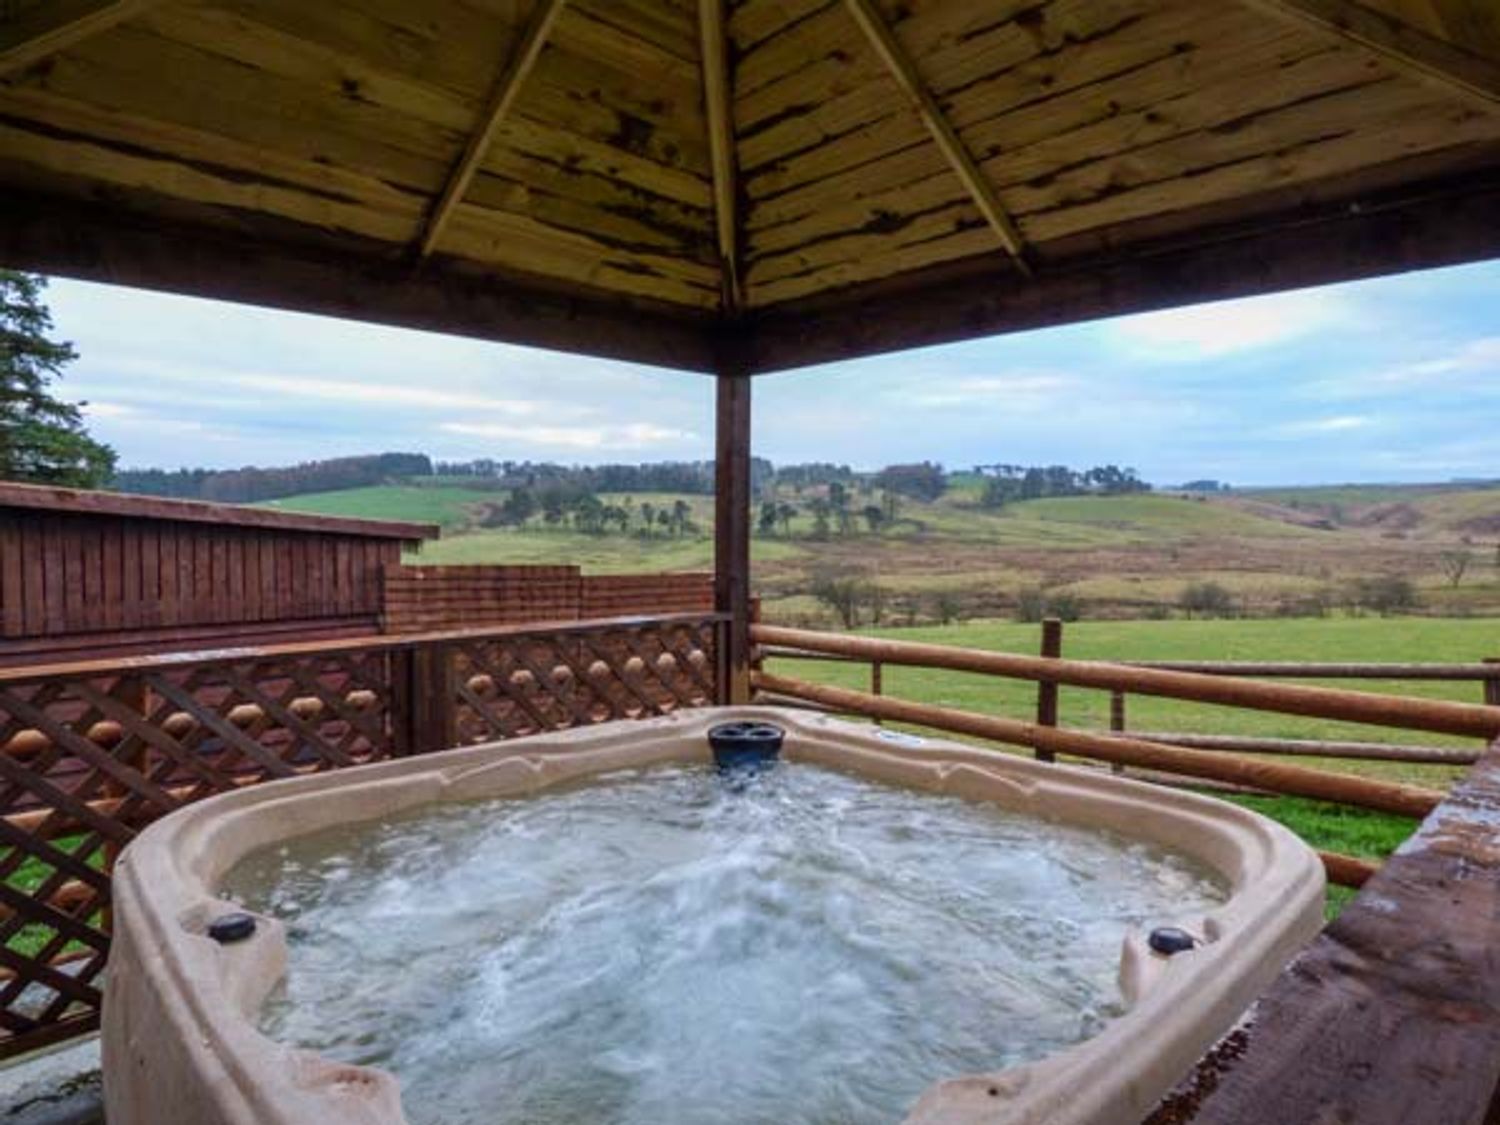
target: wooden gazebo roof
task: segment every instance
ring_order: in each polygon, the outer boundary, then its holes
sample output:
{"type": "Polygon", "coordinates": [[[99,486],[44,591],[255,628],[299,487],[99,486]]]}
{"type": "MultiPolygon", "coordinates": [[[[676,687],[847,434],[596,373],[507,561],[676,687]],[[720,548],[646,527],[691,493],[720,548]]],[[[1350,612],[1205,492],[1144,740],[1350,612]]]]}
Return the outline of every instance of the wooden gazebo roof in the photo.
{"type": "Polygon", "coordinates": [[[0,263],[61,274],[354,316],[699,369],[763,370],[1090,316],[1500,254],[1500,5],[1484,0],[444,0],[0,0],[0,263]]]}

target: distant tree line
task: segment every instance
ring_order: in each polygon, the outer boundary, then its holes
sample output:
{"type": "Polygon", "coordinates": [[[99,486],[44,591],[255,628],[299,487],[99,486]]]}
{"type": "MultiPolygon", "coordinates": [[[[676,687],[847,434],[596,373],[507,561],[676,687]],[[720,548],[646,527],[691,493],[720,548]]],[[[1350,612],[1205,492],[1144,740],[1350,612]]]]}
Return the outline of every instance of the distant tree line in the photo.
{"type": "Polygon", "coordinates": [[[692,518],[691,505],[679,497],[671,503],[625,499],[617,501],[608,500],[573,482],[534,487],[514,487],[502,502],[486,505],[479,521],[481,526],[494,528],[526,526],[538,521],[547,528],[570,529],[593,535],[633,533],[642,538],[693,536],[701,530],[692,518]]]}
{"type": "Polygon", "coordinates": [[[108,486],[122,492],[229,503],[250,503],[312,492],[334,491],[388,483],[394,479],[432,474],[432,463],[425,454],[383,453],[305,462],[288,467],[270,468],[248,467],[230,470],[194,469],[129,469],[117,471],[108,486]]]}
{"type": "MultiPolygon", "coordinates": [[[[666,492],[711,495],[715,489],[715,466],[713,461],[668,461],[649,463],[616,463],[588,466],[572,466],[549,462],[476,459],[462,462],[437,461],[431,471],[439,478],[453,478],[496,490],[560,487],[595,493],[666,492]]],[[[765,458],[752,458],[752,488],[759,490],[776,474],[776,468],[765,458]]]]}
{"type": "Polygon", "coordinates": [[[986,508],[999,508],[1010,502],[1045,498],[1087,495],[1120,495],[1151,491],[1151,485],[1140,479],[1135,469],[1106,465],[1079,471],[1063,465],[1041,466],[999,465],[979,466],[985,481],[980,503],[986,508]]]}

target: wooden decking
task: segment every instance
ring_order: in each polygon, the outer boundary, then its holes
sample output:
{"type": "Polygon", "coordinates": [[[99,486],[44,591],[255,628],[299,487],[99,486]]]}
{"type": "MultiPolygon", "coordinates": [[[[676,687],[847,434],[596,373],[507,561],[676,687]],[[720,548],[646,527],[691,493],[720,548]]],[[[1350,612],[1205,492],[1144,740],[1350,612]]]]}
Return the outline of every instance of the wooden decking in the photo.
{"type": "Polygon", "coordinates": [[[1270,990],[1147,1125],[1348,1122],[1363,1125],[1459,1125],[1500,1120],[1500,942],[1500,746],[1499,740],[1320,937],[1290,965],[1270,990]]]}

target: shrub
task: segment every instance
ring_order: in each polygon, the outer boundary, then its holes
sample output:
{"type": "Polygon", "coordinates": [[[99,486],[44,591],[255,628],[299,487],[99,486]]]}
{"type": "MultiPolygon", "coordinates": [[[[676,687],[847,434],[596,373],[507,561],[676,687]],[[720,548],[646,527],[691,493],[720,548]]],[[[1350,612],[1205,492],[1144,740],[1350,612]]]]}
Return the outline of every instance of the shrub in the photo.
{"type": "Polygon", "coordinates": [[[955,621],[959,615],[960,605],[957,595],[950,592],[942,592],[937,595],[934,601],[935,614],[941,624],[948,625],[955,621]]]}
{"type": "Polygon", "coordinates": [[[1018,595],[1015,613],[1015,620],[1022,623],[1036,623],[1041,621],[1045,615],[1047,602],[1044,592],[1039,588],[1032,587],[1021,590],[1018,595]]]}
{"type": "Polygon", "coordinates": [[[1081,617],[1082,601],[1076,596],[1067,592],[1049,593],[1039,588],[1031,587],[1023,589],[1018,593],[1015,620],[1024,623],[1037,623],[1048,617],[1055,617],[1066,622],[1076,621],[1081,617]]]}
{"type": "Polygon", "coordinates": [[[1046,607],[1046,615],[1067,622],[1075,622],[1081,617],[1082,609],[1081,600],[1075,595],[1068,593],[1060,593],[1049,596],[1046,607]]]}
{"type": "Polygon", "coordinates": [[[1220,617],[1232,615],[1234,607],[1234,598],[1228,589],[1216,582],[1205,581],[1192,583],[1185,587],[1179,598],[1179,605],[1189,616],[1220,617]]]}
{"type": "Polygon", "coordinates": [[[1411,581],[1402,575],[1389,574],[1372,577],[1355,579],[1346,595],[1346,601],[1356,608],[1370,610],[1383,616],[1415,609],[1418,605],[1417,593],[1411,581]]]}

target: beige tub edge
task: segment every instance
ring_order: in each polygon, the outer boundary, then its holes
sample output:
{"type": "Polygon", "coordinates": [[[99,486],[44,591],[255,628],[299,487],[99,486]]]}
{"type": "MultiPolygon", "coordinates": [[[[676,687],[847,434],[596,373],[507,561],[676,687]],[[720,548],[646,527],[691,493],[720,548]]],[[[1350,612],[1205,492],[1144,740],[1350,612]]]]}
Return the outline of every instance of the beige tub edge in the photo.
{"type": "Polygon", "coordinates": [[[1221,871],[1233,889],[1228,901],[1207,916],[1152,920],[1182,926],[1207,939],[1198,949],[1168,959],[1148,951],[1141,933],[1126,937],[1120,982],[1131,1009],[1094,1037],[1038,1062],[998,1072],[939,1079],[919,1098],[908,1120],[926,1125],[1028,1123],[1056,1125],[1134,1125],[1189,1068],[1322,925],[1323,873],[1316,855],[1287,829],[1237,806],[1091,771],[1051,765],[934,738],[917,738],[796,711],[752,707],[693,710],[645,721],[606,724],[411,758],[250,788],[197,803],[152,825],[126,850],[115,872],[115,933],[106,985],[102,1040],[106,1108],[111,1125],[155,1125],[168,1120],[210,1125],[397,1125],[403,1121],[397,1081],[383,1071],[337,1063],[266,1039],[253,1025],[260,1002],[284,971],[286,950],[281,926],[267,918],[248,941],[222,947],[203,934],[211,918],[234,907],[212,897],[212,889],[232,863],[259,846],[337,823],[372,819],[430,802],[529,793],[576,778],[668,761],[707,760],[706,729],[731,717],[766,717],[788,728],[786,756],[918,788],[983,800],[1067,822],[1105,828],[1172,847],[1221,871]]]}

